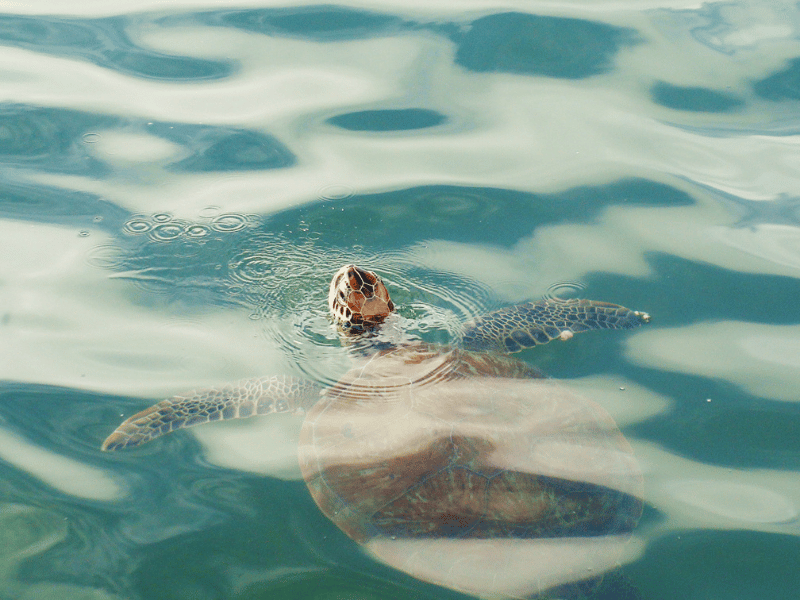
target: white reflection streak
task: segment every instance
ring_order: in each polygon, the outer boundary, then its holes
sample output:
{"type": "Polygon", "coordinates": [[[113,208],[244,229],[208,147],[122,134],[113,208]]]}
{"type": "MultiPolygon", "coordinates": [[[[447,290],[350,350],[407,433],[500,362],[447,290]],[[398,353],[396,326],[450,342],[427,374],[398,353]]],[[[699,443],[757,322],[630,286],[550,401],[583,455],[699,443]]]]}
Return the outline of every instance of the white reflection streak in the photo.
{"type": "Polygon", "coordinates": [[[483,540],[479,539],[392,540],[378,537],[365,544],[369,552],[380,560],[424,580],[486,598],[521,598],[539,594],[550,588],[575,581],[576,575],[597,576],[621,564],[625,564],[638,558],[643,549],[639,544],[629,544],[627,536],[604,536],[597,538],[576,538],[483,540]]]}
{"type": "Polygon", "coordinates": [[[738,321],[722,321],[681,327],[640,332],[628,339],[626,357],[634,363],[654,368],[726,380],[753,394],[773,400],[798,402],[797,390],[800,385],[800,359],[794,358],[800,355],[800,327],[793,325],[768,325],[738,321]]]}
{"type": "Polygon", "coordinates": [[[119,500],[127,494],[123,486],[119,485],[109,473],[104,470],[95,468],[46,450],[7,430],[0,429],[0,459],[26,472],[52,487],[66,494],[91,500],[110,501],[119,500]]]}
{"type": "Polygon", "coordinates": [[[678,530],[702,529],[735,530],[739,529],[797,535],[800,531],[800,480],[795,472],[772,470],[746,470],[708,465],[672,454],[653,444],[631,440],[635,453],[645,473],[645,494],[647,501],[669,517],[662,523],[654,526],[656,531],[644,536],[648,538],[678,530]]]}
{"type": "Polygon", "coordinates": [[[761,224],[755,227],[743,228],[718,227],[710,230],[711,234],[723,244],[772,263],[789,267],[796,270],[795,277],[800,271],[800,228],[788,225],[766,224],[761,224]]]}

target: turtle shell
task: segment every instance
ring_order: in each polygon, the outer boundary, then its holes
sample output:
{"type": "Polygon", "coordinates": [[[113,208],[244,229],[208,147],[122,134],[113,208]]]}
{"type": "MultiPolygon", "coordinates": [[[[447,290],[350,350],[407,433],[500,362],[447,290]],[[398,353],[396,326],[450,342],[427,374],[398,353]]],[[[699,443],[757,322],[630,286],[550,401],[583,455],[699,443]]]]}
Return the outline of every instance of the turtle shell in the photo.
{"type": "Polygon", "coordinates": [[[631,448],[608,413],[598,405],[537,374],[521,362],[510,357],[437,349],[421,345],[387,350],[345,376],[309,411],[301,433],[299,455],[302,472],[317,505],[337,526],[381,560],[420,579],[482,596],[524,597],[600,574],[615,564],[642,511],[642,477],[631,448]]]}

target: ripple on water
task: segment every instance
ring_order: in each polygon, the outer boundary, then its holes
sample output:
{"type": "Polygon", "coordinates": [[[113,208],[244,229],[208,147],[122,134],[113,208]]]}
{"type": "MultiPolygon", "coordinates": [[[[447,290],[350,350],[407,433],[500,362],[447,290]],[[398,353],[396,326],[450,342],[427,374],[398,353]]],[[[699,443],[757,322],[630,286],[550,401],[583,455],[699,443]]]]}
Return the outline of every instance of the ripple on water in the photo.
{"type": "Polygon", "coordinates": [[[453,335],[459,331],[463,323],[469,321],[486,312],[492,304],[492,296],[490,290],[478,281],[466,276],[439,270],[419,268],[410,252],[385,256],[385,262],[380,262],[380,269],[386,280],[400,313],[410,319],[408,325],[412,331],[421,333],[427,330],[444,330],[453,335]]]}
{"type": "Polygon", "coordinates": [[[184,231],[187,236],[191,238],[201,238],[207,236],[210,232],[210,228],[204,225],[197,224],[193,224],[187,226],[184,231]]]}
{"type": "Polygon", "coordinates": [[[240,214],[230,213],[226,213],[214,217],[211,223],[211,228],[219,232],[227,232],[238,231],[250,226],[253,222],[249,216],[240,214]]]}
{"type": "Polygon", "coordinates": [[[115,271],[122,269],[124,265],[124,252],[118,247],[112,244],[105,244],[96,246],[88,251],[86,258],[86,263],[93,267],[115,271]]]}
{"type": "Polygon", "coordinates": [[[229,262],[229,276],[235,281],[250,288],[250,300],[255,304],[254,317],[262,323],[264,334],[276,342],[299,369],[316,380],[330,382],[341,373],[341,338],[328,316],[327,293],[331,275],[344,264],[353,263],[375,271],[384,279],[397,306],[400,320],[384,329],[399,329],[392,334],[399,338],[405,333],[438,342],[446,342],[456,336],[463,323],[484,312],[490,303],[490,292],[478,282],[452,274],[421,269],[406,252],[370,253],[357,246],[347,249],[321,248],[313,242],[298,244],[279,235],[262,233],[242,252],[229,262]]]}
{"type": "Polygon", "coordinates": [[[355,195],[355,191],[352,187],[342,184],[333,184],[324,187],[318,191],[318,197],[323,200],[327,200],[331,201],[336,200],[343,200],[351,197],[355,195]]]}
{"type": "Polygon", "coordinates": [[[128,234],[135,235],[143,234],[149,232],[153,226],[149,218],[141,215],[137,215],[132,217],[125,222],[123,226],[123,231],[128,234]]]}
{"type": "Polygon", "coordinates": [[[551,284],[543,295],[543,299],[554,301],[566,300],[574,298],[578,298],[585,289],[585,285],[579,282],[569,281],[563,281],[551,284]]]}
{"type": "Polygon", "coordinates": [[[198,212],[198,216],[203,219],[211,219],[215,217],[220,214],[221,208],[218,206],[211,205],[206,207],[202,209],[198,212]]]}
{"type": "Polygon", "coordinates": [[[83,134],[82,139],[84,143],[91,144],[98,143],[101,139],[100,134],[91,132],[83,134]]]}
{"type": "Polygon", "coordinates": [[[169,213],[156,213],[152,215],[134,215],[123,224],[123,231],[130,235],[136,235],[147,234],[150,239],[157,241],[168,241],[180,238],[200,240],[208,237],[212,231],[220,233],[228,233],[240,231],[257,223],[256,218],[251,215],[238,214],[234,213],[218,214],[217,207],[208,207],[200,213],[200,222],[192,222],[181,219],[177,219],[169,213]]]}
{"type": "Polygon", "coordinates": [[[231,268],[232,277],[246,283],[254,283],[256,284],[264,282],[271,276],[274,265],[272,260],[265,256],[245,256],[233,261],[229,264],[231,268]]]}
{"type": "Polygon", "coordinates": [[[180,223],[174,222],[176,223],[162,223],[152,228],[149,233],[152,239],[162,241],[174,240],[180,237],[184,232],[184,226],[180,223]]]}
{"type": "Polygon", "coordinates": [[[422,268],[409,251],[372,252],[357,244],[348,248],[323,246],[305,222],[275,231],[266,231],[263,222],[251,215],[204,210],[203,215],[192,221],[179,220],[169,213],[133,216],[124,225],[125,234],[140,236],[143,242],[116,254],[107,249],[96,251],[95,264],[122,272],[136,283],[169,296],[184,295],[188,303],[209,302],[242,307],[254,322],[261,335],[275,344],[299,370],[318,380],[331,383],[342,372],[340,335],[328,317],[327,292],[332,274],[344,264],[354,263],[377,272],[385,281],[399,311],[393,335],[399,339],[405,333],[433,342],[446,343],[456,337],[464,323],[487,311],[493,305],[493,297],[486,287],[472,279],[452,273],[422,268]]]}

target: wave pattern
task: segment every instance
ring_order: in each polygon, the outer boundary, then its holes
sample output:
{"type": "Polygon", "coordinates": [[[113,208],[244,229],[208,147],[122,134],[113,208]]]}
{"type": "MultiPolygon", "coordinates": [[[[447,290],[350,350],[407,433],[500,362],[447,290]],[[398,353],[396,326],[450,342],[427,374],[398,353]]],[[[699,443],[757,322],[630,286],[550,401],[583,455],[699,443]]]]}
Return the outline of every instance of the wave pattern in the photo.
{"type": "MultiPolygon", "coordinates": [[[[360,347],[342,340],[325,309],[328,278],[344,263],[355,262],[380,273],[399,307],[373,342],[386,347],[414,337],[438,347],[456,337],[465,322],[518,301],[578,297],[624,304],[653,314],[650,327],[616,336],[586,336],[518,354],[554,377],[611,413],[646,469],[644,518],[617,574],[552,590],[564,597],[795,597],[798,551],[798,336],[800,177],[796,168],[800,79],[796,7],[763,0],[703,4],[693,9],[651,2],[646,9],[549,4],[544,15],[529,3],[512,11],[479,1],[469,10],[439,0],[402,10],[386,4],[241,7],[215,1],[126,14],[129,5],[67,2],[5,6],[0,18],[0,250],[0,542],[0,597],[238,597],[242,595],[308,597],[326,588],[341,596],[414,598],[438,593],[354,551],[316,509],[303,482],[278,479],[297,467],[298,416],[268,421],[256,434],[244,427],[210,427],[208,437],[172,436],[134,453],[107,455],[97,449],[113,425],[164,395],[241,370],[267,376],[287,370],[329,385],[339,379],[360,347]],[[233,471],[259,460],[270,478],[233,471]]],[[[535,439],[534,450],[565,474],[574,465],[556,445],[535,439]]],[[[435,577],[455,567],[432,551],[420,565],[435,577]]],[[[553,553],[513,553],[525,564],[551,565],[553,553]]],[[[507,397],[499,395],[484,417],[507,414],[507,397]]]]}

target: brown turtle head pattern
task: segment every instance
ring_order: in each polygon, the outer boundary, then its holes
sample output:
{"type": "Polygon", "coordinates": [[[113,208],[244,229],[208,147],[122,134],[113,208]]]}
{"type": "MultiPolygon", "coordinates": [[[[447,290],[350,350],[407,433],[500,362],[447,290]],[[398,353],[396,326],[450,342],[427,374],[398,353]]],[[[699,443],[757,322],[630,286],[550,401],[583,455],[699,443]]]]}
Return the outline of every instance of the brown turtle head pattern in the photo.
{"type": "Polygon", "coordinates": [[[359,268],[354,263],[343,267],[337,271],[331,282],[328,298],[329,310],[335,322],[345,329],[358,331],[382,323],[389,314],[394,311],[394,305],[385,286],[380,278],[374,272],[359,268]]]}

